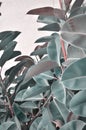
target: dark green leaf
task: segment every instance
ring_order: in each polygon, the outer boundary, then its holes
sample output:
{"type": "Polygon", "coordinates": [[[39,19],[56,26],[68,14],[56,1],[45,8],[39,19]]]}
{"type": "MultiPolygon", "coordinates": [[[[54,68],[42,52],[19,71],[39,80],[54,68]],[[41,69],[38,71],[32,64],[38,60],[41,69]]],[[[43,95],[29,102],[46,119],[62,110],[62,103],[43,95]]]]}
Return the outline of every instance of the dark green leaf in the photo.
{"type": "Polygon", "coordinates": [[[46,37],[42,37],[36,40],[35,43],[48,42],[51,40],[52,40],[53,36],[44,36],[46,37]]]}
{"type": "Polygon", "coordinates": [[[42,55],[47,54],[47,47],[43,48],[41,48],[32,52],[31,55],[34,56],[32,55],[37,55],[41,56],[42,55]]]}
{"type": "Polygon", "coordinates": [[[66,88],[74,90],[82,90],[86,89],[86,72],[85,74],[86,70],[86,58],[83,58],[73,63],[69,66],[67,67],[69,68],[66,68],[62,76],[62,80],[64,85],[65,85],[66,88]]]}
{"type": "Polygon", "coordinates": [[[2,67],[5,63],[6,61],[10,59],[13,54],[13,50],[15,47],[17,43],[13,41],[12,43],[11,41],[4,51],[0,59],[0,66],[2,67]]]}
{"type": "Polygon", "coordinates": [[[38,29],[38,30],[45,31],[57,31],[57,33],[60,29],[60,27],[58,23],[54,23],[50,24],[38,29]]]}
{"type": "Polygon", "coordinates": [[[17,37],[20,33],[21,32],[15,31],[5,31],[0,33],[0,38],[2,41],[0,43],[0,50],[4,49],[9,43],[17,37]]]}
{"type": "Polygon", "coordinates": [[[37,104],[31,101],[27,101],[29,102],[25,102],[20,105],[20,108],[27,109],[35,109],[39,107],[36,105],[37,104]]]}
{"type": "Polygon", "coordinates": [[[32,123],[30,126],[30,130],[37,130],[37,128],[41,120],[41,117],[37,117],[32,123]]]}
{"type": "Polygon", "coordinates": [[[28,122],[29,120],[25,114],[20,108],[18,104],[14,103],[13,105],[13,109],[16,116],[19,120],[19,121],[24,122],[28,122]]]}
{"type": "Polygon", "coordinates": [[[80,115],[78,116],[86,117],[86,90],[82,91],[81,91],[74,96],[70,102],[70,108],[75,115],[80,115]]]}
{"type": "Polygon", "coordinates": [[[40,15],[37,20],[37,22],[46,23],[46,24],[59,23],[60,22],[58,18],[54,16],[48,16],[40,15]]]}
{"type": "Polygon", "coordinates": [[[76,0],[75,1],[71,9],[71,11],[77,8],[78,7],[79,7],[83,4],[84,0],[78,0],[80,1],[76,0]]]}

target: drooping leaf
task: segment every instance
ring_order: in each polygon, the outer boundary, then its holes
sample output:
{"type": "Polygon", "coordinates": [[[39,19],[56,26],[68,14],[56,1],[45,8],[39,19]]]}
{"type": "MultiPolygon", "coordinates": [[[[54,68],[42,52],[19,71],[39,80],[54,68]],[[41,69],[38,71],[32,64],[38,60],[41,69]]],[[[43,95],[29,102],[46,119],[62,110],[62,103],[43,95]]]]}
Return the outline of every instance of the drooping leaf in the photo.
{"type": "Polygon", "coordinates": [[[17,37],[20,33],[21,32],[15,31],[3,31],[5,32],[1,32],[0,35],[1,42],[0,43],[0,50],[3,50],[5,47],[6,46],[17,37]]]}
{"type": "Polygon", "coordinates": [[[62,10],[56,8],[48,7],[43,7],[41,8],[33,9],[27,12],[27,14],[40,15],[45,15],[52,16],[56,16],[58,18],[65,19],[65,12],[62,10]]]}
{"type": "Polygon", "coordinates": [[[40,85],[42,86],[37,85],[36,86],[29,88],[27,88],[27,89],[23,95],[22,98],[24,99],[32,97],[39,95],[39,94],[44,92],[48,90],[49,90],[49,86],[44,86],[40,85]]]}
{"type": "Polygon", "coordinates": [[[66,88],[73,90],[82,90],[86,89],[86,84],[85,86],[86,82],[86,72],[85,74],[86,68],[86,58],[81,58],[83,59],[78,60],[70,65],[70,66],[67,67],[69,68],[66,68],[62,76],[62,81],[66,88]]]}
{"type": "Polygon", "coordinates": [[[11,41],[4,51],[0,59],[0,66],[2,67],[5,63],[6,61],[10,59],[13,54],[13,50],[15,47],[17,43],[13,41],[12,43],[11,41]],[[9,52],[10,52],[10,53],[9,54],[9,52]]]}
{"type": "Polygon", "coordinates": [[[67,123],[60,128],[60,130],[70,130],[68,129],[73,130],[82,130],[85,125],[86,124],[82,121],[78,120],[74,120],[72,121],[71,121],[67,123]]]}
{"type": "Polygon", "coordinates": [[[37,20],[37,22],[46,23],[46,24],[59,23],[60,22],[58,18],[54,16],[45,16],[47,15],[43,16],[45,15],[40,15],[37,20]]]}
{"type": "Polygon", "coordinates": [[[73,17],[66,21],[66,22],[63,26],[61,31],[61,35],[64,41],[65,41],[73,45],[74,46],[84,49],[86,49],[86,43],[85,45],[86,39],[86,28],[85,23],[86,19],[86,15],[85,14],[83,15],[78,15],[74,17],[73,17]],[[83,26],[80,26],[81,25],[83,26]]]}
{"type": "Polygon", "coordinates": [[[51,23],[53,24],[49,24],[43,27],[38,29],[38,30],[45,31],[57,31],[57,33],[60,29],[60,27],[58,23],[51,23]]]}
{"type": "Polygon", "coordinates": [[[56,62],[51,61],[47,60],[49,61],[44,61],[40,62],[37,64],[33,66],[29,69],[28,70],[25,76],[24,81],[25,82],[26,80],[26,82],[30,80],[32,77],[37,75],[43,72],[47,71],[56,67],[57,66],[58,66],[56,62]]]}
{"type": "Polygon", "coordinates": [[[13,51],[13,53],[10,58],[11,59],[22,54],[21,53],[20,51],[13,51]]]}
{"type": "Polygon", "coordinates": [[[27,122],[31,119],[27,118],[27,116],[25,114],[20,108],[18,104],[14,103],[13,105],[13,109],[16,116],[19,120],[19,121],[23,122],[27,122]]]}
{"type": "Polygon", "coordinates": [[[61,47],[60,40],[58,34],[54,33],[55,34],[51,34],[54,36],[54,40],[53,38],[48,44],[47,50],[49,58],[54,61],[56,61],[59,65],[60,67],[60,59],[61,51],[61,47]]]}
{"type": "Polygon", "coordinates": [[[79,7],[83,4],[84,0],[78,0],[80,1],[76,0],[75,1],[71,9],[71,11],[77,8],[78,7],[79,7]]]}
{"type": "Polygon", "coordinates": [[[53,88],[51,90],[54,97],[60,102],[64,104],[65,104],[66,100],[66,91],[63,84],[61,82],[57,81],[53,82],[53,83],[51,87],[53,88]]]}
{"type": "Polygon", "coordinates": [[[86,117],[86,110],[85,112],[86,108],[86,93],[85,95],[86,91],[85,89],[84,91],[82,91],[78,92],[75,96],[73,96],[72,100],[70,102],[70,108],[75,115],[80,115],[78,116],[86,117]]]}

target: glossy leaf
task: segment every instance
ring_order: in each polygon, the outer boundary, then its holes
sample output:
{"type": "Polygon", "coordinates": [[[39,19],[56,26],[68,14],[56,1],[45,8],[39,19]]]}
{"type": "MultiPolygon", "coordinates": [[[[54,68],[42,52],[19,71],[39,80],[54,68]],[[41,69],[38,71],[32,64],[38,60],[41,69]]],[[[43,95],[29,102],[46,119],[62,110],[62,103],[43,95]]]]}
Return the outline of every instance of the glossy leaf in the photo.
{"type": "Polygon", "coordinates": [[[51,35],[55,36],[54,37],[54,39],[49,42],[48,45],[47,49],[48,55],[51,60],[56,61],[59,65],[60,67],[60,59],[61,51],[61,47],[60,40],[58,34],[55,33],[51,35]]]}
{"type": "Polygon", "coordinates": [[[66,21],[62,28],[61,33],[61,37],[62,35],[63,40],[73,45],[74,46],[84,49],[86,49],[86,43],[85,45],[86,39],[86,30],[85,26],[86,28],[85,23],[86,19],[86,15],[85,14],[83,15],[78,15],[74,17],[73,17],[66,21]],[[83,26],[80,26],[81,25],[83,26]]]}
{"type": "Polygon", "coordinates": [[[29,88],[27,88],[27,89],[23,95],[22,98],[24,99],[28,98],[33,97],[40,94],[41,93],[45,92],[45,91],[49,90],[49,86],[44,86],[46,87],[37,85],[36,86],[29,88]]]}
{"type": "Polygon", "coordinates": [[[37,75],[41,73],[49,70],[54,68],[54,67],[58,66],[56,62],[50,61],[45,61],[43,62],[44,61],[40,62],[37,64],[33,66],[29,69],[28,70],[25,76],[24,81],[25,82],[29,81],[32,77],[37,75]]]}
{"type": "Polygon", "coordinates": [[[85,74],[86,68],[86,58],[83,58],[73,63],[69,66],[68,66],[67,70],[66,68],[62,76],[62,81],[66,88],[74,90],[82,90],[86,89],[86,84],[85,86],[86,82],[86,72],[85,74]]]}
{"type": "Polygon", "coordinates": [[[43,7],[41,8],[33,9],[27,12],[27,14],[40,15],[45,15],[52,16],[56,16],[58,18],[65,19],[65,12],[62,10],[56,8],[48,7],[43,7]]]}
{"type": "Polygon", "coordinates": [[[86,117],[86,90],[82,91],[81,91],[74,96],[70,102],[70,108],[75,115],[80,115],[78,116],[86,117]]]}
{"type": "Polygon", "coordinates": [[[16,94],[15,101],[17,102],[30,101],[39,101],[43,99],[43,96],[41,95],[39,95],[27,98],[28,99],[24,99],[23,96],[26,91],[26,89],[24,89],[20,91],[16,94]]]}
{"type": "Polygon", "coordinates": [[[10,130],[10,127],[15,124],[15,122],[9,121],[5,122],[0,125],[0,130],[8,130],[9,129],[10,130]]]}
{"type": "Polygon", "coordinates": [[[70,12],[70,16],[68,17],[72,17],[77,15],[84,14],[86,13],[86,6],[82,6],[82,7],[75,8],[74,10],[70,12]]]}
{"type": "Polygon", "coordinates": [[[43,16],[45,15],[40,15],[37,20],[37,22],[46,23],[46,24],[59,23],[60,22],[58,18],[54,16],[45,16],[47,15],[43,16]]]}
{"type": "Polygon", "coordinates": [[[15,31],[3,31],[5,32],[1,32],[0,35],[1,42],[0,43],[0,50],[4,49],[7,45],[17,37],[20,33],[21,32],[15,31]]]}
{"type": "Polygon", "coordinates": [[[45,31],[57,31],[57,33],[60,29],[60,28],[59,24],[55,23],[51,23],[53,24],[50,24],[38,29],[38,30],[45,31]]]}
{"type": "Polygon", "coordinates": [[[42,37],[36,40],[35,43],[48,42],[51,40],[52,40],[53,36],[44,36],[46,37],[42,37]]]}
{"type": "Polygon", "coordinates": [[[51,90],[54,97],[60,102],[64,104],[65,104],[66,100],[66,91],[63,84],[61,82],[57,81],[53,82],[53,83],[51,87],[52,87],[52,90],[51,90]]]}
{"type": "Polygon", "coordinates": [[[76,9],[76,8],[81,6],[83,4],[84,0],[78,0],[80,1],[76,0],[75,1],[71,9],[72,10],[76,9]]]}
{"type": "Polygon", "coordinates": [[[64,125],[59,129],[62,130],[70,130],[68,129],[73,130],[82,130],[85,125],[86,124],[82,121],[78,120],[74,120],[74,121],[69,122],[64,125]]]}

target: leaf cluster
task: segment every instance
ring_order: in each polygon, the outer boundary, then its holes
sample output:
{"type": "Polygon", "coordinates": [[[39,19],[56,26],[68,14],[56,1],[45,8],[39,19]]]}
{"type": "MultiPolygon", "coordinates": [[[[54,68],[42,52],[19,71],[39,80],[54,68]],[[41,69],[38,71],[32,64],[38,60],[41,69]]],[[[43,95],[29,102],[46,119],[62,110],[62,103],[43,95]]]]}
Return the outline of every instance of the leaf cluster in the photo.
{"type": "Polygon", "coordinates": [[[86,7],[83,0],[75,0],[73,3],[72,0],[59,0],[60,5],[61,9],[50,7],[44,7],[30,10],[26,13],[30,15],[38,15],[37,23],[38,22],[44,23],[44,27],[37,29],[40,31],[51,31],[51,36],[45,36],[38,38],[35,42],[37,45],[33,51],[30,56],[26,55],[21,55],[21,52],[15,50],[17,43],[14,39],[21,33],[17,31],[5,31],[0,33],[0,51],[4,51],[3,52],[0,58],[0,69],[1,67],[0,74],[0,130],[12,130],[10,129],[17,130],[58,130],[56,129],[63,130],[86,130],[86,95],[85,97],[86,91],[86,42],[86,17],[85,10],[86,12],[86,7]],[[12,67],[5,71],[4,78],[2,78],[3,67],[5,63],[14,58],[17,65],[12,66],[12,67]]]}

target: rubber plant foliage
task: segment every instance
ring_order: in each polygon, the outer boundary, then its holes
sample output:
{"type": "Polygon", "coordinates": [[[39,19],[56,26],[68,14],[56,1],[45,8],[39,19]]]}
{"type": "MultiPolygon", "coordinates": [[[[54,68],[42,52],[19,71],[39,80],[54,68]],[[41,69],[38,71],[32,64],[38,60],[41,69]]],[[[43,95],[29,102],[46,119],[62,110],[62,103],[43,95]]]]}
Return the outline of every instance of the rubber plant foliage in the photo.
{"type": "Polygon", "coordinates": [[[16,51],[15,47],[17,43],[15,39],[21,32],[15,31],[8,31],[0,32],[0,51],[4,51],[3,52],[0,58],[0,118],[0,130],[58,130],[86,130],[86,13],[85,15],[86,10],[85,1],[83,0],[74,0],[76,1],[68,0],[59,0],[60,5],[60,9],[51,7],[42,7],[30,10],[26,13],[30,15],[38,15],[37,23],[38,22],[44,23],[44,26],[38,29],[40,31],[50,31],[51,35],[38,38],[35,42],[37,45],[33,51],[30,56],[26,55],[22,55],[20,51],[16,51]],[[12,67],[5,71],[4,78],[2,76],[3,68],[6,62],[14,58],[16,65],[12,66],[12,67]]]}

